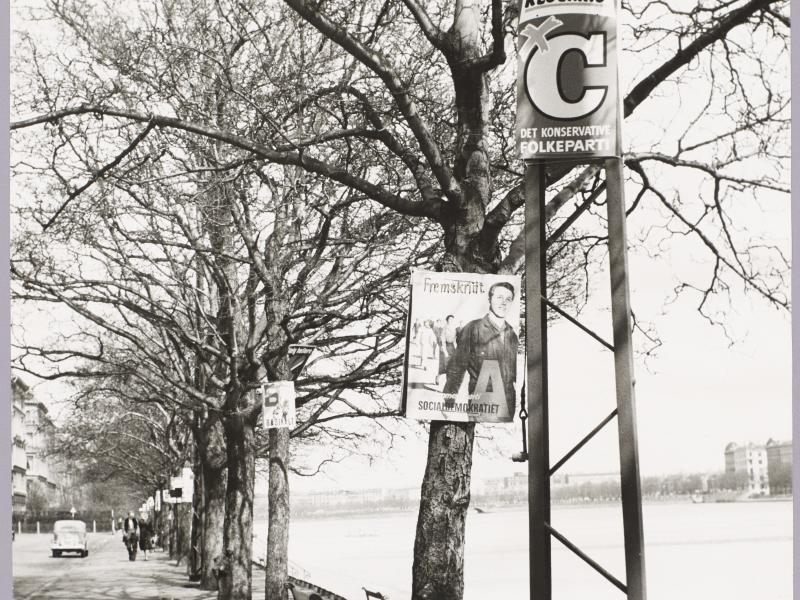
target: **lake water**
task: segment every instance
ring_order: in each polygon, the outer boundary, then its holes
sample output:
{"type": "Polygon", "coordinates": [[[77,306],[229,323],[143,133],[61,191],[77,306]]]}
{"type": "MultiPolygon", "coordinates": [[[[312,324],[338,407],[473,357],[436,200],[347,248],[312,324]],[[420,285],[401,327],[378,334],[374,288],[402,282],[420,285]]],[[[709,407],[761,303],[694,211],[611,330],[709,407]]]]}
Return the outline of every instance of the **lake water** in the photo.
{"type": "MultiPolygon", "coordinates": [[[[647,592],[649,600],[792,600],[792,505],[791,501],[705,504],[677,503],[644,505],[647,592]]],[[[393,600],[409,599],[410,595],[416,513],[398,513],[381,515],[292,521],[290,532],[290,561],[306,571],[311,580],[352,600],[363,599],[362,586],[388,593],[393,600]]],[[[465,600],[528,599],[528,549],[527,510],[500,509],[486,514],[470,513],[467,523],[465,565],[465,600]]],[[[625,577],[621,510],[619,506],[555,506],[552,512],[552,525],[624,583],[625,577]]],[[[625,595],[554,539],[553,544],[553,598],[557,600],[621,600],[625,595]]],[[[257,533],[265,532],[266,524],[259,524],[257,533]]]]}

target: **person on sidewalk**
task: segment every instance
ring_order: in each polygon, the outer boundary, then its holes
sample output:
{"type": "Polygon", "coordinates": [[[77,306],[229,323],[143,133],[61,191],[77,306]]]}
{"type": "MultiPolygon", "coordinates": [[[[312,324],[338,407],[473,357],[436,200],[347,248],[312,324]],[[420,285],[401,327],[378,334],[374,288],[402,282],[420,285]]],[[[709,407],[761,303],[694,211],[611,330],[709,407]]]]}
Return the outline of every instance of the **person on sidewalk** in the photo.
{"type": "Polygon", "coordinates": [[[139,519],[139,549],[143,552],[144,560],[148,560],[147,552],[153,550],[153,529],[150,523],[144,518],[139,519]]]}
{"type": "Polygon", "coordinates": [[[123,542],[128,550],[129,556],[129,560],[134,561],[136,556],[137,545],[139,540],[139,523],[131,510],[123,523],[123,542]]]}

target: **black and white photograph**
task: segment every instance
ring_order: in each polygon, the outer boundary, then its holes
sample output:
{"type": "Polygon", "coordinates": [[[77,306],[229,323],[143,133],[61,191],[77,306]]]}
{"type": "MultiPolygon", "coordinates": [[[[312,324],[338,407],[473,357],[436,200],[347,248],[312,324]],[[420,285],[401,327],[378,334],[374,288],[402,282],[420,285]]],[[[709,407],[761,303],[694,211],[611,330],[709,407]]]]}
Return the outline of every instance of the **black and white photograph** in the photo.
{"type": "Polygon", "coordinates": [[[7,238],[8,332],[10,513],[5,524],[14,600],[694,600],[791,600],[794,570],[792,361],[791,58],[790,0],[373,0],[16,0],[9,5],[7,238]]]}

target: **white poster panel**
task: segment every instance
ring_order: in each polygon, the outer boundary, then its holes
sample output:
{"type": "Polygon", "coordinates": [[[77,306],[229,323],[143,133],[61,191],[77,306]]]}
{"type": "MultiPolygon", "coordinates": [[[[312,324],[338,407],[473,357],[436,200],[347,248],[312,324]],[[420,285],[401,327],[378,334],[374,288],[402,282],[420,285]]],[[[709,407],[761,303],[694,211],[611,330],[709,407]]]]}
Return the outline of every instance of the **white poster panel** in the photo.
{"type": "Polygon", "coordinates": [[[617,12],[614,0],[521,0],[518,30],[517,112],[516,133],[517,149],[522,160],[604,158],[619,156],[621,152],[617,51],[617,12]]]}
{"type": "Polygon", "coordinates": [[[509,422],[513,420],[519,387],[523,376],[516,366],[519,347],[520,306],[520,277],[511,275],[500,275],[414,271],[411,277],[411,304],[409,315],[403,386],[405,416],[420,420],[436,420],[490,422],[509,422]]]}
{"type": "Polygon", "coordinates": [[[295,402],[296,395],[293,381],[276,381],[265,383],[262,387],[263,409],[263,425],[265,429],[278,428],[292,428],[296,427],[295,402]]]}

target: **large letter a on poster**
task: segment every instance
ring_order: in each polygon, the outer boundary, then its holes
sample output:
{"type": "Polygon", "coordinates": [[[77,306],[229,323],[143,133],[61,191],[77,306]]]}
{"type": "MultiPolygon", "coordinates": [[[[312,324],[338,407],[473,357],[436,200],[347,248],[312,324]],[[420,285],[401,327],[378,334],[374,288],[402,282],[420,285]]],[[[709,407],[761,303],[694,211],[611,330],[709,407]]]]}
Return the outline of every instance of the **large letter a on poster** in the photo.
{"type": "Polygon", "coordinates": [[[500,367],[498,360],[483,360],[475,387],[474,394],[479,396],[480,402],[487,403],[505,403],[505,390],[500,367]]]}

